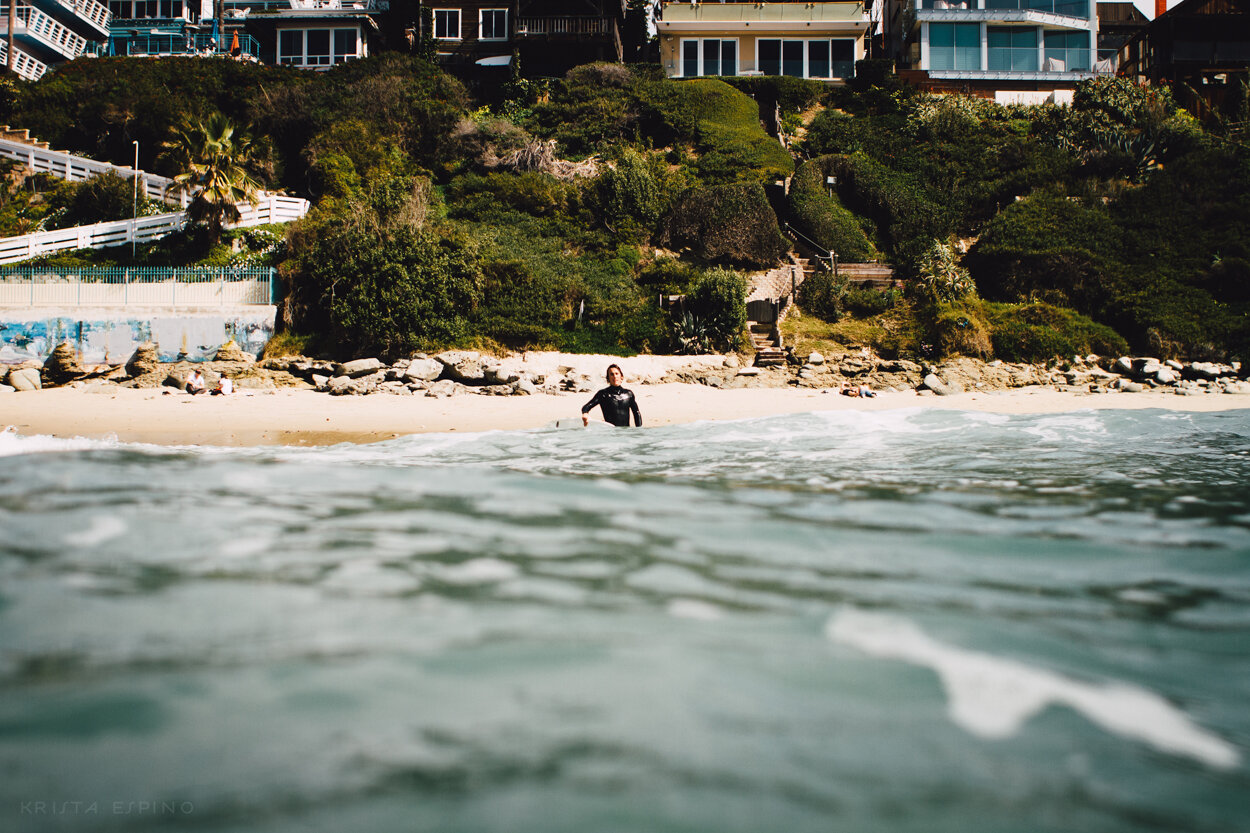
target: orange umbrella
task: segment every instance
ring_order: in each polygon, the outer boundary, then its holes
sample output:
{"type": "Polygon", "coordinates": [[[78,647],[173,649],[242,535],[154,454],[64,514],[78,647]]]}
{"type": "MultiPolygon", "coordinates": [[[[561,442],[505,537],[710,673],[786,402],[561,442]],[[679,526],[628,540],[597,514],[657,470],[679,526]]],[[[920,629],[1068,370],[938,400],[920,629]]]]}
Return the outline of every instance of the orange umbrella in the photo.
{"type": "Polygon", "coordinates": [[[240,50],[238,31],[234,30],[233,37],[230,49],[230,54],[238,54],[240,50]]]}

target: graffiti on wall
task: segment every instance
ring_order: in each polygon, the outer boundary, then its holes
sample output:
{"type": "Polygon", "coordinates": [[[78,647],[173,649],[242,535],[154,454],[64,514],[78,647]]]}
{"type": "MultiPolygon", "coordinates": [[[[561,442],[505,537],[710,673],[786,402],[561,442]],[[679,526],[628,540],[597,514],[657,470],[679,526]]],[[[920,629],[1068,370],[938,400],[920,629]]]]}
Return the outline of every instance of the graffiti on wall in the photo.
{"type": "Polygon", "coordinates": [[[36,319],[31,317],[28,310],[0,316],[0,363],[14,364],[31,359],[44,361],[59,343],[68,342],[75,346],[83,362],[91,364],[120,364],[126,362],[141,343],[150,342],[157,344],[161,361],[204,361],[212,359],[221,345],[232,340],[245,352],[258,355],[274,331],[275,307],[258,307],[255,312],[228,314],[137,316],[133,314],[107,317],[54,316],[36,319]]]}

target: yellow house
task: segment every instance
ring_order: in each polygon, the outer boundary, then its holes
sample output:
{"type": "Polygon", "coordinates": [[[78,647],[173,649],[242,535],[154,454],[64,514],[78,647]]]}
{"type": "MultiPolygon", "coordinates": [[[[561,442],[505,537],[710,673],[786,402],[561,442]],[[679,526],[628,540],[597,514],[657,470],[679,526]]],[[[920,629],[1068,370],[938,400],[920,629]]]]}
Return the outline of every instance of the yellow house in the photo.
{"type": "Polygon", "coordinates": [[[843,79],[853,76],[855,62],[864,57],[864,41],[870,24],[863,2],[761,2],[757,3],[664,2],[656,23],[662,64],[668,77],[780,75],[828,80],[843,79]]]}

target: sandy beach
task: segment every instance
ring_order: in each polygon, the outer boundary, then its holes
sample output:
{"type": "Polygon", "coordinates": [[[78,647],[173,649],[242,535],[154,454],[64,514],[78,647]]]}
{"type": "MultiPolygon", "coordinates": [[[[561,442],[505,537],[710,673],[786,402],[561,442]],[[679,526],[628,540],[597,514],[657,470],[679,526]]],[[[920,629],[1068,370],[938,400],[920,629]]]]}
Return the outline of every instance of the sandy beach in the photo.
{"type": "MultiPolygon", "coordinates": [[[[442,399],[416,395],[331,396],[310,390],[244,391],[231,396],[194,396],[160,390],[107,387],[55,388],[0,396],[0,426],[24,435],[118,439],[127,442],[173,445],[251,446],[260,445],[321,445],[376,442],[414,433],[535,429],[547,426],[559,419],[576,419],[589,393],[500,397],[468,394],[442,399]]],[[[908,392],[883,392],[871,399],[850,398],[828,391],[801,388],[723,390],[692,384],[634,385],[646,426],[659,426],[713,419],[741,419],[812,411],[941,408],[1011,414],[1048,413],[1090,409],[1162,409],[1206,412],[1250,408],[1250,396],[1215,394],[1182,397],[1169,391],[1081,394],[1040,387],[939,397],[908,392]]]]}

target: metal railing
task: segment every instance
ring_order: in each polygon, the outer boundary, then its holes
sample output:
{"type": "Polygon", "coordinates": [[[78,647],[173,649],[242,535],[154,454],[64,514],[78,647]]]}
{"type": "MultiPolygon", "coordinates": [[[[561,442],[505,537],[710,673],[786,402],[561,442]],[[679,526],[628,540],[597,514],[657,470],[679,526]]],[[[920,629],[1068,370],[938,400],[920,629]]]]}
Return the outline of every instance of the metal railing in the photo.
{"type": "Polygon", "coordinates": [[[34,173],[47,173],[71,181],[82,181],[103,173],[113,172],[125,179],[132,180],[136,175],[140,177],[142,193],[150,199],[185,206],[191,199],[184,193],[173,199],[167,195],[167,190],[174,183],[170,179],[131,168],[94,160],[24,142],[0,138],[0,156],[13,159],[27,165],[34,173]]]}
{"type": "Polygon", "coordinates": [[[796,229],[787,222],[784,225],[784,230],[798,241],[800,241],[807,247],[812,250],[818,262],[823,266],[836,274],[837,270],[837,256],[835,252],[822,246],[796,229]]]}
{"type": "Polygon", "coordinates": [[[123,306],[200,308],[246,305],[276,305],[279,287],[275,269],[271,267],[108,267],[56,268],[27,266],[0,269],[0,307],[42,307],[123,306]]]}

